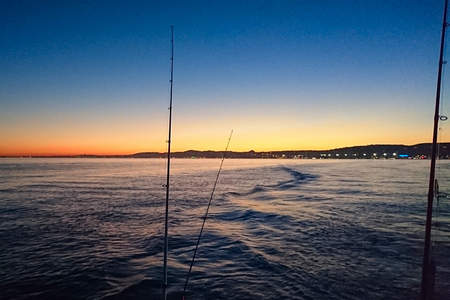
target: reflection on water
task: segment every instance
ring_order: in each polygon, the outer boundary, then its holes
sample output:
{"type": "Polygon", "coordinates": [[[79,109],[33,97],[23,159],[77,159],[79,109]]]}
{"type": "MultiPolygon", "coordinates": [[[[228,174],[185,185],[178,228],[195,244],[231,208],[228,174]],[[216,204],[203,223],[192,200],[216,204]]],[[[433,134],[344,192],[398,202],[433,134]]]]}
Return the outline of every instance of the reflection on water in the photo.
{"type": "MultiPolygon", "coordinates": [[[[423,229],[428,172],[428,161],[353,160],[349,161],[253,160],[226,160],[191,279],[189,299],[414,299],[420,283],[423,229]]],[[[33,298],[84,299],[159,298],[162,267],[162,245],[165,159],[0,159],[0,278],[1,298],[28,299],[33,298]]],[[[170,217],[169,298],[179,299],[203,214],[220,160],[193,160],[173,159],[170,217]]],[[[441,236],[448,238],[448,206],[443,205],[441,236]]],[[[439,170],[441,178],[447,178],[450,173],[450,163],[443,162],[439,170]]],[[[444,296],[449,290],[445,279],[438,279],[437,285],[444,296]]],[[[449,274],[448,258],[441,265],[440,274],[449,274]]],[[[438,250],[449,254],[449,243],[440,243],[438,250]]],[[[449,190],[448,182],[440,182],[441,191],[449,190]]]]}

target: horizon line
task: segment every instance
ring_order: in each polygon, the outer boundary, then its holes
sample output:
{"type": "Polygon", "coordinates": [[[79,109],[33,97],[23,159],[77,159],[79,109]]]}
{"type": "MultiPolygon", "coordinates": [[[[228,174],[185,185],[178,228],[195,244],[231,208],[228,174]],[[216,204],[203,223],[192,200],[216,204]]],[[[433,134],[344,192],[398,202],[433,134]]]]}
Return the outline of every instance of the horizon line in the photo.
{"type": "MultiPolygon", "coordinates": [[[[138,152],[119,154],[98,154],[94,153],[90,154],[89,153],[69,154],[32,154],[28,153],[6,154],[0,154],[0,158],[28,157],[69,157],[92,156],[115,157],[120,157],[131,156],[139,154],[151,153],[158,154],[167,154],[167,151],[159,152],[161,151],[142,151],[138,152]]],[[[402,146],[409,147],[418,145],[429,144],[433,144],[430,142],[420,142],[422,143],[408,144],[374,144],[356,145],[325,149],[302,149],[280,150],[265,150],[259,151],[251,149],[246,151],[237,151],[229,150],[226,152],[242,153],[257,152],[255,153],[288,152],[292,152],[323,151],[330,151],[348,148],[358,147],[379,146],[402,146]]],[[[222,150],[202,150],[188,149],[186,150],[172,151],[172,153],[198,152],[225,152],[222,150]]],[[[438,144],[446,144],[450,143],[450,142],[438,142],[438,144]]]]}

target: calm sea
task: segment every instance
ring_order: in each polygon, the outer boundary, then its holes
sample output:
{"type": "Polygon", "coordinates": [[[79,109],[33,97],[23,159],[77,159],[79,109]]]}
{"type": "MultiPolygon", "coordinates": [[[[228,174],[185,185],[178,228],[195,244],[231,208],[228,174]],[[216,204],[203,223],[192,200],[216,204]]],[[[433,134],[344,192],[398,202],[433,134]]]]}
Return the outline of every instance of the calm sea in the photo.
{"type": "MultiPolygon", "coordinates": [[[[189,286],[189,299],[415,299],[420,285],[424,224],[429,161],[396,160],[249,160],[226,160],[207,222],[189,286]]],[[[0,159],[0,299],[159,299],[161,293],[165,167],[164,159],[0,159]]],[[[171,179],[169,245],[169,299],[179,299],[204,212],[220,161],[213,159],[194,160],[174,159],[171,179]]],[[[449,198],[440,202],[440,231],[434,231],[436,253],[445,253],[438,260],[437,286],[442,299],[449,299],[449,264],[449,198]]],[[[441,191],[449,191],[450,162],[440,161],[438,171],[441,191]]]]}

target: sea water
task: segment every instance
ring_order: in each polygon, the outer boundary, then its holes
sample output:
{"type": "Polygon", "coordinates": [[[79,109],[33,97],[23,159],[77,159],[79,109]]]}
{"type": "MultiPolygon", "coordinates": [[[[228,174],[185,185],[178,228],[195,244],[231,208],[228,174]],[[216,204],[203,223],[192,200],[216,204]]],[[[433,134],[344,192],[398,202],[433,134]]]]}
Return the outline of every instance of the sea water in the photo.
{"type": "MultiPolygon", "coordinates": [[[[212,204],[188,288],[187,299],[415,299],[420,289],[422,255],[429,166],[429,160],[260,160],[228,159],[225,163],[212,204]]],[[[160,299],[161,290],[166,161],[162,159],[55,159],[22,158],[18,159],[0,159],[0,299],[160,299]]],[[[173,159],[169,211],[169,299],[180,299],[198,233],[220,161],[215,159],[173,159]]],[[[450,271],[448,253],[450,253],[448,220],[450,199],[440,199],[440,229],[432,232],[437,253],[445,253],[438,259],[437,288],[443,299],[449,299],[448,275],[450,271]]],[[[450,162],[440,161],[438,167],[439,190],[449,192],[450,162]]]]}

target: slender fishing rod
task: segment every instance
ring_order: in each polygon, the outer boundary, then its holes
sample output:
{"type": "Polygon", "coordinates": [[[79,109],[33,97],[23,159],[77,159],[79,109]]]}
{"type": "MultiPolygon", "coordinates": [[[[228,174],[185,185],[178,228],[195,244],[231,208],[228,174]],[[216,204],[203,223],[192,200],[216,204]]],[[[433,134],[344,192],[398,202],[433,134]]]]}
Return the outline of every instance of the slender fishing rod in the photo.
{"type": "Polygon", "coordinates": [[[196,255],[202,235],[205,224],[209,211],[210,207],[215,191],[218,181],[226,155],[227,152],[229,147],[233,132],[233,130],[232,129],[224,152],[223,153],[221,162],[215,180],[212,191],[210,195],[209,201],[204,215],[202,224],[198,237],[196,245],[189,269],[186,279],[183,292],[183,298],[184,300],[184,295],[186,292],[190,276],[192,269],[196,256],[196,255]]]}
{"type": "Polygon", "coordinates": [[[428,195],[427,208],[426,225],[425,229],[424,252],[422,270],[421,293],[421,300],[429,300],[432,294],[430,277],[431,265],[431,236],[432,214],[434,194],[435,178],[436,155],[437,151],[437,138],[438,130],[441,89],[442,68],[444,63],[443,56],[445,40],[446,29],[448,25],[447,18],[448,0],[445,0],[444,7],[442,28],[439,61],[436,94],[434,119],[433,136],[430,171],[428,195]]]}
{"type": "Polygon", "coordinates": [[[174,52],[174,29],[173,25],[170,26],[171,32],[171,52],[170,83],[170,92],[169,109],[168,138],[167,142],[168,146],[167,151],[167,173],[166,184],[165,215],[164,243],[163,277],[164,300],[167,296],[166,292],[167,286],[167,269],[168,247],[168,215],[169,199],[170,177],[170,170],[171,148],[171,141],[172,119],[172,110],[173,88],[173,74],[174,52]]]}

